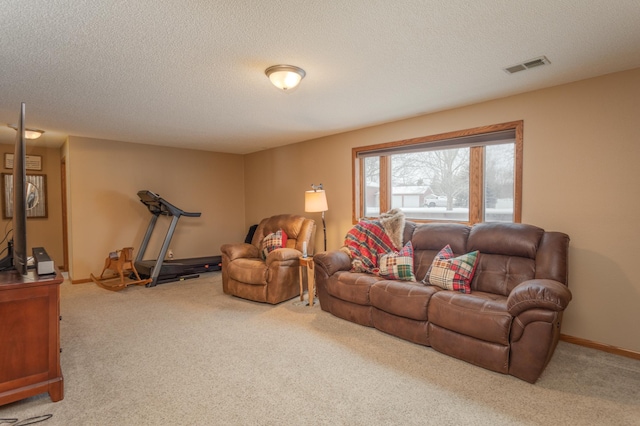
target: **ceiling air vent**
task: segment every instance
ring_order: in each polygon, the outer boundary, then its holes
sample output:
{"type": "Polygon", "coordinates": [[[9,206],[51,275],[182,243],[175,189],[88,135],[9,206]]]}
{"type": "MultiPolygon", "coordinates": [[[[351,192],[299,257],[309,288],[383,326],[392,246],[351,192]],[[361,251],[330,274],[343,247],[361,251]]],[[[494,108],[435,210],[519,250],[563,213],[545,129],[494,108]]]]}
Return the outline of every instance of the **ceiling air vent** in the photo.
{"type": "Polygon", "coordinates": [[[550,61],[544,56],[540,56],[542,57],[535,58],[519,64],[505,68],[504,67],[504,71],[511,74],[544,65],[550,64],[550,61]]]}

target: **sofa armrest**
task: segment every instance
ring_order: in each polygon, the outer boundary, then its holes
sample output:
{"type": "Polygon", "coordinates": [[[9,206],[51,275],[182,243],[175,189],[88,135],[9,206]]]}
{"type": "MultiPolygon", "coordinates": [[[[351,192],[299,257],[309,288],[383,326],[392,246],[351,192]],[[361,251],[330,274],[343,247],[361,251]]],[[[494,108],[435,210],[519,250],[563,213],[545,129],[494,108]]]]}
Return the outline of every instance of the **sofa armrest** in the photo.
{"type": "Polygon", "coordinates": [[[316,254],[313,258],[316,266],[324,270],[329,277],[338,271],[347,271],[351,270],[351,259],[347,253],[343,251],[329,251],[316,254]]]}
{"type": "Polygon", "coordinates": [[[281,262],[291,260],[296,260],[302,256],[302,252],[296,249],[292,248],[281,248],[273,250],[269,253],[265,261],[268,266],[274,262],[281,262]]]}
{"type": "Polygon", "coordinates": [[[507,309],[512,316],[516,316],[525,311],[531,309],[545,309],[559,312],[564,310],[567,306],[572,297],[570,290],[563,284],[555,280],[543,279],[535,279],[522,282],[513,289],[509,295],[507,301],[507,309]]]}
{"type": "Polygon", "coordinates": [[[260,257],[258,248],[251,244],[245,243],[235,243],[233,244],[225,244],[221,246],[221,252],[229,258],[229,262],[239,258],[256,258],[260,257]]]}

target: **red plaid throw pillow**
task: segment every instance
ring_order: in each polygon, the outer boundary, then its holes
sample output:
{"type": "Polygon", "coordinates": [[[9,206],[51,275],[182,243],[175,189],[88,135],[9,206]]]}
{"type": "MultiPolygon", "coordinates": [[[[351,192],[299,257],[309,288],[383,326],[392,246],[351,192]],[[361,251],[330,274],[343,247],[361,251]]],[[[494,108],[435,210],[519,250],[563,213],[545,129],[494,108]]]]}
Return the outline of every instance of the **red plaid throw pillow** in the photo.
{"type": "Polygon", "coordinates": [[[380,258],[379,265],[379,275],[386,278],[395,280],[416,281],[413,271],[413,248],[410,240],[399,252],[385,254],[380,258]]]}
{"type": "Polygon", "coordinates": [[[455,258],[449,245],[446,245],[435,257],[422,283],[438,286],[444,289],[458,291],[462,293],[471,293],[470,284],[476,269],[479,256],[479,252],[475,251],[455,258]]]}
{"type": "Polygon", "coordinates": [[[287,237],[286,233],[281,229],[266,236],[263,240],[261,246],[261,255],[263,260],[265,260],[269,253],[276,249],[286,247],[287,237]]]}

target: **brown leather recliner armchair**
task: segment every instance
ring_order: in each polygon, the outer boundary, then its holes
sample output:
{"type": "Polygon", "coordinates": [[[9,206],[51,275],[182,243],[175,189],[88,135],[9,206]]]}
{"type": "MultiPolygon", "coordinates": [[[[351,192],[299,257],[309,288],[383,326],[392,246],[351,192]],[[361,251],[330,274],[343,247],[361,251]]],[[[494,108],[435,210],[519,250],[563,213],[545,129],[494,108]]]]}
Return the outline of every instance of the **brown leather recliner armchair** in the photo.
{"type": "Polygon", "coordinates": [[[225,244],[221,246],[223,289],[224,293],[255,301],[276,304],[300,295],[299,272],[299,258],[302,254],[304,242],[306,244],[308,256],[312,256],[313,252],[316,226],[314,221],[298,215],[283,214],[263,219],[259,224],[253,236],[251,244],[245,243],[225,244]],[[261,256],[263,238],[270,234],[276,232],[281,229],[287,234],[286,247],[274,250],[267,255],[264,261],[261,256]]]}

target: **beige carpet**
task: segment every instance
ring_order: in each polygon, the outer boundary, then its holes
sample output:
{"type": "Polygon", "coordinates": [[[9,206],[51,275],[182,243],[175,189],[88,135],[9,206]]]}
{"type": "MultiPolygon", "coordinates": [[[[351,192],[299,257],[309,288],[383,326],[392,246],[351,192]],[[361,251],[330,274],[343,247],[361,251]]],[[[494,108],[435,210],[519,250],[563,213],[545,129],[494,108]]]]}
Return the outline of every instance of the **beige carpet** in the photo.
{"type": "Polygon", "coordinates": [[[545,373],[535,385],[469,365],[429,349],[334,317],[315,306],[311,309],[292,300],[276,306],[258,304],[222,294],[220,272],[204,274],[200,279],[160,285],[154,288],[134,287],[113,293],[91,284],[62,284],[62,367],[65,380],[65,400],[53,404],[46,394],[0,407],[0,418],[24,418],[46,414],[54,416],[40,425],[367,425],[640,425],[640,362],[561,342],[545,373]]]}

